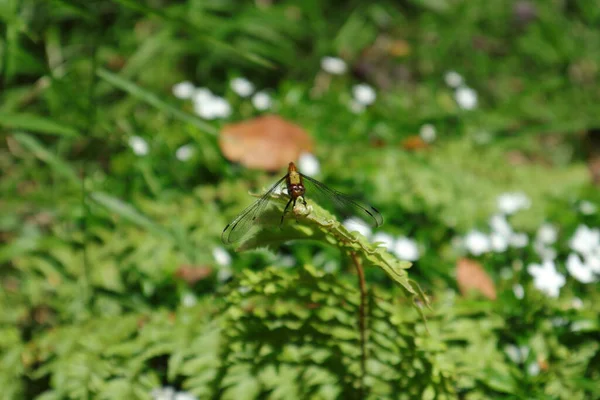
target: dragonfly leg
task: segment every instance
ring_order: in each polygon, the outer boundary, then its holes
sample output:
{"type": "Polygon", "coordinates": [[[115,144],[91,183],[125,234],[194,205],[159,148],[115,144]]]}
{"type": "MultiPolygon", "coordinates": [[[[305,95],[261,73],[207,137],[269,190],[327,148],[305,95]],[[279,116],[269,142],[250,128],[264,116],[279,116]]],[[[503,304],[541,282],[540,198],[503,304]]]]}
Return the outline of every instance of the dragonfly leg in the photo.
{"type": "Polygon", "coordinates": [[[290,199],[286,205],[283,212],[280,223],[280,227],[281,229],[284,219],[284,218],[289,206],[292,202],[293,199],[295,204],[295,199],[290,198],[290,199]]]}

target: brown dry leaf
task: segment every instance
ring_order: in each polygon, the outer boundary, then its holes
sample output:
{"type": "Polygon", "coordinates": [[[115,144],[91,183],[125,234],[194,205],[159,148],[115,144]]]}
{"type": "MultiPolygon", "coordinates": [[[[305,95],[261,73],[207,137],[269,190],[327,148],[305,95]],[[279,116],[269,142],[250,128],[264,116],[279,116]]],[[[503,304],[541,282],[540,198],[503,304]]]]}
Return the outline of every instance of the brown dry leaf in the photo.
{"type": "Polygon", "coordinates": [[[219,145],[224,155],[228,160],[240,163],[249,168],[271,171],[278,171],[288,166],[289,162],[297,160],[301,153],[313,151],[313,143],[311,138],[302,128],[275,115],[267,115],[235,124],[225,125],[219,136],[219,145]]]}
{"type": "Polygon", "coordinates": [[[204,280],[212,274],[213,270],[211,267],[207,266],[181,265],[177,270],[175,274],[178,278],[180,278],[190,285],[193,285],[199,281],[204,280]]]}
{"type": "Polygon", "coordinates": [[[402,146],[405,150],[414,151],[426,149],[429,147],[429,144],[423,140],[420,136],[416,135],[414,135],[407,138],[402,141],[402,146]]]}
{"type": "Polygon", "coordinates": [[[457,264],[456,273],[457,283],[460,291],[463,296],[467,295],[472,290],[474,290],[491,300],[495,300],[497,296],[495,286],[493,282],[481,265],[477,261],[465,258],[460,258],[457,264]]]}

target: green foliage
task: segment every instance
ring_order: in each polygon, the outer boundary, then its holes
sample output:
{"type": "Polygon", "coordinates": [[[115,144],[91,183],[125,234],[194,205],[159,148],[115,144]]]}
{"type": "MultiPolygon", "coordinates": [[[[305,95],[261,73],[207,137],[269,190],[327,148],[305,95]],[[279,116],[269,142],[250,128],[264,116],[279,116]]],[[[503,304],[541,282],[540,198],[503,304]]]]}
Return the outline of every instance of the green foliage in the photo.
{"type": "MultiPolygon", "coordinates": [[[[564,262],[573,249],[569,241],[578,226],[600,227],[600,212],[583,212],[583,204],[600,207],[600,190],[590,182],[599,104],[600,12],[593,2],[509,2],[418,0],[407,2],[131,1],[16,0],[0,2],[0,311],[0,398],[148,398],[153,388],[170,385],[203,398],[358,398],[395,398],[542,398],[575,399],[598,398],[600,297],[596,283],[582,284],[569,274],[564,262]],[[225,124],[263,114],[229,87],[231,77],[246,77],[273,97],[272,111],[303,126],[315,140],[315,154],[321,161],[320,180],[339,190],[362,198],[380,209],[386,221],[380,232],[417,239],[421,258],[411,266],[347,229],[308,197],[312,212],[288,219],[282,229],[263,229],[240,246],[244,251],[223,262],[218,256],[222,228],[272,177],[225,163],[218,145],[218,133],[225,124]],[[533,206],[509,218],[511,226],[529,236],[529,245],[475,257],[494,282],[499,297],[494,301],[457,297],[454,266],[463,253],[456,241],[473,229],[485,230],[499,194],[512,191],[526,192],[533,206]],[[534,238],[542,221],[558,226],[555,266],[567,279],[558,299],[549,299],[535,288],[526,267],[541,260],[534,238]],[[228,100],[233,114],[227,119],[205,120],[195,115],[190,103],[172,97],[172,84],[186,80],[210,89],[228,100]],[[361,372],[359,293],[346,255],[356,252],[364,263],[368,282],[366,375],[361,372]],[[455,70],[478,92],[478,108],[462,110],[442,77],[455,70]],[[377,88],[377,101],[357,115],[350,111],[352,85],[366,81],[377,88]],[[350,72],[341,76],[324,73],[318,66],[324,55],[342,56],[350,72]],[[408,145],[425,123],[436,127],[437,139],[420,152],[408,145]],[[149,143],[146,156],[134,154],[127,144],[136,135],[149,143]],[[185,162],[174,156],[181,145],[191,145],[196,153],[185,162]],[[196,281],[181,271],[209,271],[196,281]],[[431,298],[426,324],[420,313],[431,298]],[[522,287],[523,298],[516,297],[515,287],[522,287]]],[[[281,207],[268,217],[278,227],[281,207]]]]}

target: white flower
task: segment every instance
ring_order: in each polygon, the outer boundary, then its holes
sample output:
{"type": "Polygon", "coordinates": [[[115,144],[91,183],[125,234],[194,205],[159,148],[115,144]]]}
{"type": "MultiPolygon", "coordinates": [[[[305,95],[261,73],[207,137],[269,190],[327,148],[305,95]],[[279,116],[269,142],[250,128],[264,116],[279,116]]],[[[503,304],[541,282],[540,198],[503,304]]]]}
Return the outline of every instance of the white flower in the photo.
{"type": "Polygon", "coordinates": [[[365,106],[357,101],[357,100],[352,99],[349,105],[350,111],[354,113],[354,114],[358,114],[362,113],[365,109],[365,106]]]}
{"type": "Polygon", "coordinates": [[[423,124],[420,129],[419,134],[422,140],[428,143],[429,143],[433,142],[436,138],[436,131],[435,127],[431,124],[423,124]]]}
{"type": "Polygon", "coordinates": [[[491,244],[489,238],[483,233],[479,231],[472,230],[465,236],[464,241],[465,248],[472,254],[477,256],[490,251],[491,244]]]}
{"type": "Polygon", "coordinates": [[[528,346],[518,346],[511,344],[505,346],[504,350],[507,355],[513,362],[518,364],[522,363],[526,360],[529,355],[530,350],[528,346]]]}
{"type": "Polygon", "coordinates": [[[308,176],[313,176],[317,175],[320,171],[320,166],[319,162],[316,157],[312,153],[304,152],[299,155],[298,164],[299,168],[302,173],[308,176]]]}
{"type": "Polygon", "coordinates": [[[396,256],[400,259],[410,261],[414,261],[418,260],[420,256],[417,244],[414,240],[404,237],[399,237],[396,241],[393,247],[393,251],[396,256]]]}
{"type": "Polygon", "coordinates": [[[470,110],[474,109],[477,105],[477,94],[475,90],[468,87],[461,86],[457,89],[455,93],[455,101],[458,103],[459,107],[465,110],[470,110]]]}
{"type": "Polygon", "coordinates": [[[498,234],[508,239],[513,235],[513,231],[505,216],[501,214],[496,214],[490,218],[489,224],[493,231],[493,232],[498,234]]]}
{"type": "Polygon", "coordinates": [[[504,236],[496,232],[493,232],[490,236],[490,241],[491,249],[496,252],[503,252],[507,250],[509,244],[508,241],[507,237],[504,236]]]}
{"type": "Polygon", "coordinates": [[[590,215],[596,213],[597,209],[596,205],[588,201],[585,201],[585,200],[580,203],[579,208],[581,213],[585,215],[590,215]]]}
{"type": "Polygon", "coordinates": [[[595,251],[600,247],[600,231],[598,228],[594,229],[589,228],[585,225],[579,225],[576,231],[570,241],[569,244],[572,249],[579,252],[580,254],[585,255],[591,254],[595,251]]]}
{"type": "Polygon", "coordinates": [[[218,118],[226,118],[230,116],[232,111],[230,105],[227,100],[221,97],[213,95],[208,89],[198,89],[195,93],[192,99],[194,104],[194,109],[197,115],[205,119],[212,120],[218,118]]]}
{"type": "Polygon", "coordinates": [[[531,376],[535,376],[539,374],[540,370],[539,364],[537,362],[534,362],[530,363],[527,369],[528,374],[531,376]]]}
{"type": "Polygon", "coordinates": [[[233,273],[230,267],[224,267],[220,268],[217,272],[217,280],[222,283],[227,281],[232,277],[233,273]]]}
{"type": "Polygon", "coordinates": [[[513,193],[504,193],[497,197],[497,206],[499,210],[503,213],[507,215],[511,215],[520,210],[529,208],[531,204],[530,200],[524,193],[520,192],[513,193]]]}
{"type": "Polygon", "coordinates": [[[251,95],[254,91],[254,85],[250,81],[245,78],[237,77],[230,82],[230,86],[233,91],[241,97],[247,97],[251,95]]]}
{"type": "Polygon", "coordinates": [[[194,395],[188,392],[177,392],[174,397],[173,400],[198,400],[198,398],[194,395]]]}
{"type": "Polygon", "coordinates": [[[149,146],[147,142],[142,138],[138,136],[133,136],[131,137],[130,137],[128,142],[134,153],[135,154],[139,156],[144,156],[148,154],[149,150],[149,146]]]}
{"type": "Polygon", "coordinates": [[[194,153],[194,149],[192,145],[191,144],[187,144],[180,147],[176,150],[176,158],[182,162],[186,161],[190,159],[194,153]]]}
{"type": "Polygon", "coordinates": [[[271,98],[269,94],[263,91],[260,92],[257,92],[252,98],[252,103],[255,108],[260,111],[264,111],[272,107],[272,102],[271,98]]]}
{"type": "Polygon", "coordinates": [[[554,225],[547,223],[543,223],[539,228],[537,232],[536,238],[536,242],[538,242],[549,245],[553,244],[557,241],[558,231],[554,225]]]}
{"type": "Polygon", "coordinates": [[[220,247],[216,247],[213,251],[213,256],[218,265],[223,266],[230,266],[232,261],[232,259],[230,255],[224,248],[220,247]]]}
{"type": "Polygon", "coordinates": [[[394,244],[394,240],[393,236],[384,232],[378,232],[372,237],[371,242],[375,243],[379,242],[381,247],[385,247],[388,251],[392,251],[394,244]]]}
{"type": "Polygon", "coordinates": [[[343,224],[349,231],[356,231],[362,235],[368,238],[371,234],[371,227],[359,218],[353,217],[344,221],[343,224]]]}
{"type": "Polygon", "coordinates": [[[192,83],[188,81],[184,81],[174,85],[172,89],[172,92],[175,97],[181,99],[190,99],[194,93],[195,88],[193,84],[192,83]]]}
{"type": "Polygon", "coordinates": [[[548,295],[552,297],[558,297],[560,290],[566,281],[565,277],[561,274],[557,272],[553,261],[549,260],[544,260],[541,265],[539,264],[532,264],[528,266],[528,273],[534,277],[534,286],[548,295]]]}
{"type": "Polygon", "coordinates": [[[174,388],[172,387],[167,386],[161,388],[153,389],[151,393],[151,396],[153,400],[173,400],[173,396],[174,396],[176,392],[174,388]]]}
{"type": "Polygon", "coordinates": [[[529,242],[529,239],[526,233],[514,233],[509,237],[509,242],[512,247],[518,248],[522,248],[527,246],[529,242]]]}
{"type": "Polygon", "coordinates": [[[600,248],[597,248],[595,253],[589,254],[585,256],[585,262],[588,267],[596,274],[600,274],[600,248]]]}
{"type": "Polygon", "coordinates": [[[583,302],[580,298],[576,297],[575,296],[572,300],[571,305],[574,309],[579,309],[583,308],[583,302]]]}
{"type": "Polygon", "coordinates": [[[321,68],[326,72],[330,74],[336,75],[340,75],[345,73],[347,69],[347,66],[344,60],[336,57],[326,56],[321,59],[321,68]]]}
{"type": "Polygon", "coordinates": [[[370,85],[362,83],[360,84],[354,85],[352,90],[354,99],[361,105],[368,106],[372,104],[376,99],[376,93],[374,89],[370,85]]]}
{"type": "Polygon", "coordinates": [[[555,249],[544,244],[538,241],[535,241],[533,247],[535,251],[539,256],[542,260],[553,260],[557,257],[557,253],[555,249]]]}
{"type": "Polygon", "coordinates": [[[592,269],[582,262],[581,258],[577,254],[571,253],[568,257],[566,263],[566,267],[570,275],[580,282],[585,284],[594,282],[596,280],[592,269]]]}
{"type": "Polygon", "coordinates": [[[523,299],[524,297],[525,292],[523,286],[519,284],[515,284],[512,289],[514,294],[517,299],[523,299]]]}
{"type": "Polygon", "coordinates": [[[184,294],[181,300],[184,307],[192,307],[197,304],[197,299],[195,295],[193,293],[189,292],[184,294]]]}
{"type": "Polygon", "coordinates": [[[462,76],[455,71],[449,71],[445,73],[444,78],[446,84],[450,87],[455,89],[462,85],[464,81],[462,76]]]}
{"type": "Polygon", "coordinates": [[[207,88],[196,88],[192,96],[192,101],[195,103],[203,103],[209,101],[214,97],[213,93],[207,88]]]}

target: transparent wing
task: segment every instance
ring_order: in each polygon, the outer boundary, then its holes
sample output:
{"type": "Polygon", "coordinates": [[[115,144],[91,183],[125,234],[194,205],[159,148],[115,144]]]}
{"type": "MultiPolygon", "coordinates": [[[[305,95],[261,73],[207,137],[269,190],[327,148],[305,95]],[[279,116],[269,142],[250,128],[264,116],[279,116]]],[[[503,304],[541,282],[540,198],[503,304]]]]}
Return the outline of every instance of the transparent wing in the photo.
{"type": "Polygon", "coordinates": [[[285,179],[287,175],[286,175],[280,179],[260,198],[248,207],[229,224],[225,228],[221,236],[222,242],[226,244],[234,243],[239,241],[250,234],[258,223],[259,217],[269,208],[268,206],[271,202],[273,200],[272,195],[285,187],[285,179]]]}
{"type": "Polygon", "coordinates": [[[322,183],[305,175],[301,174],[303,178],[306,191],[305,195],[307,199],[314,199],[317,203],[325,208],[331,208],[337,213],[346,218],[351,216],[355,216],[359,217],[372,226],[377,227],[383,224],[383,218],[379,211],[373,207],[349,196],[326,186],[322,183]]]}

